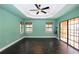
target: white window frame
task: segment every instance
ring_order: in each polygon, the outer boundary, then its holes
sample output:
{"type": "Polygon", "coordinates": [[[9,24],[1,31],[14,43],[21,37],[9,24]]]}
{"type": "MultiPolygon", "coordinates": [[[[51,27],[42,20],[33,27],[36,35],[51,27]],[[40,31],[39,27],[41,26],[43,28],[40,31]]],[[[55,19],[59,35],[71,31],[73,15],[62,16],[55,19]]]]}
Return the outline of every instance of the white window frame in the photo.
{"type": "Polygon", "coordinates": [[[21,34],[24,33],[24,22],[21,21],[20,24],[20,32],[21,34]]]}
{"type": "Polygon", "coordinates": [[[52,32],[53,31],[52,26],[53,26],[52,22],[47,22],[45,26],[46,32],[52,32]]]}
{"type": "Polygon", "coordinates": [[[33,31],[32,27],[33,29],[32,24],[32,22],[26,22],[25,27],[25,32],[32,32],[33,31]]]}

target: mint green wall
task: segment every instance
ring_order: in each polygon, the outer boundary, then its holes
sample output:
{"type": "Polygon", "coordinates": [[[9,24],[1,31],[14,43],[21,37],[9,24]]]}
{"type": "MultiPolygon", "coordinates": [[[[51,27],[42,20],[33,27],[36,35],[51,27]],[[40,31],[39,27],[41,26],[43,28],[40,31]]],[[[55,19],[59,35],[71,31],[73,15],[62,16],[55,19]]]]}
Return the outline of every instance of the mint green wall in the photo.
{"type": "Polygon", "coordinates": [[[18,10],[14,5],[10,4],[0,4],[0,8],[4,9],[10,13],[17,16],[18,17],[22,18],[23,19],[27,17],[22,13],[20,13],[22,12],[18,10]]]}
{"type": "MultiPolygon", "coordinates": [[[[0,5],[0,49],[11,43],[24,36],[24,34],[20,34],[19,29],[19,22],[21,21],[27,22],[31,21],[33,25],[33,32],[31,33],[25,33],[25,36],[57,36],[59,35],[59,33],[56,35],[54,32],[56,29],[57,26],[58,28],[57,27],[58,33],[59,31],[59,22],[60,22],[64,20],[71,19],[69,18],[79,17],[79,7],[78,6],[74,9],[73,9],[67,13],[64,14],[60,17],[56,19],[51,19],[53,18],[49,19],[51,18],[45,19],[36,19],[28,18],[25,16],[18,10],[13,6],[11,5],[0,5]],[[46,22],[50,22],[50,20],[53,24],[53,27],[52,28],[53,30],[54,31],[50,33],[45,31],[45,24],[46,22]],[[25,21],[24,20],[25,18],[25,21]]],[[[64,13],[61,11],[60,11],[60,12],[64,13]]]]}
{"type": "Polygon", "coordinates": [[[53,30],[54,31],[55,29],[55,21],[52,19],[34,19],[28,18],[25,16],[13,6],[12,5],[8,5],[2,4],[4,5],[0,5],[0,49],[10,44],[15,41],[24,36],[24,34],[20,34],[19,30],[20,32],[19,23],[20,21],[24,21],[25,18],[25,22],[27,22],[32,21],[33,27],[33,32],[31,33],[25,33],[25,36],[55,36],[54,32],[50,32],[52,33],[45,32],[45,23],[49,21],[50,23],[50,21],[53,22],[53,28],[52,26],[53,30]]]}
{"type": "Polygon", "coordinates": [[[55,21],[52,19],[33,19],[29,18],[24,21],[27,22],[31,21],[33,26],[33,32],[29,33],[29,32],[24,35],[29,36],[55,36],[54,32],[55,30],[55,21]],[[46,22],[50,22],[50,20],[53,24],[53,28],[52,26],[53,32],[46,32],[45,30],[45,26],[46,22]]]}
{"type": "Polygon", "coordinates": [[[55,19],[57,23],[58,31],[58,36],[59,34],[59,24],[61,21],[68,20],[75,17],[79,17],[79,5],[74,9],[73,9],[69,12],[60,17],[56,19],[55,19]]]}
{"type": "Polygon", "coordinates": [[[23,34],[20,34],[19,29],[19,22],[23,20],[19,17],[11,13],[5,9],[4,9],[0,7],[0,49],[11,43],[15,41],[23,36],[23,34]]]}

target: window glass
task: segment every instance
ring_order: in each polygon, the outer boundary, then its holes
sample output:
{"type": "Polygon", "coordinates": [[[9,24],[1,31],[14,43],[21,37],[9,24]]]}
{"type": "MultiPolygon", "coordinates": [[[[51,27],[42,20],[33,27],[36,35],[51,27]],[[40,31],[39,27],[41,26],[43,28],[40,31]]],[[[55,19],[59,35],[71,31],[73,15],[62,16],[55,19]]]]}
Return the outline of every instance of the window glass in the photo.
{"type": "Polygon", "coordinates": [[[25,25],[26,29],[25,27],[26,32],[32,32],[32,22],[26,22],[25,25]]]}
{"type": "Polygon", "coordinates": [[[20,24],[20,33],[24,33],[24,22],[21,21],[20,24]]]}
{"type": "Polygon", "coordinates": [[[60,33],[60,38],[64,38],[60,40],[63,40],[61,41],[67,42],[67,21],[64,21],[60,23],[60,30],[61,28],[60,33]]]}
{"type": "Polygon", "coordinates": [[[45,26],[46,30],[46,32],[52,32],[52,22],[47,22],[45,26]]]}
{"type": "Polygon", "coordinates": [[[73,18],[75,19],[70,19],[68,23],[69,27],[68,25],[69,32],[68,33],[69,40],[68,40],[70,45],[77,49],[79,49],[78,45],[79,47],[79,37],[78,39],[79,33],[78,34],[79,28],[79,18],[73,18]],[[71,41],[70,42],[70,40],[71,40],[71,41]]]}

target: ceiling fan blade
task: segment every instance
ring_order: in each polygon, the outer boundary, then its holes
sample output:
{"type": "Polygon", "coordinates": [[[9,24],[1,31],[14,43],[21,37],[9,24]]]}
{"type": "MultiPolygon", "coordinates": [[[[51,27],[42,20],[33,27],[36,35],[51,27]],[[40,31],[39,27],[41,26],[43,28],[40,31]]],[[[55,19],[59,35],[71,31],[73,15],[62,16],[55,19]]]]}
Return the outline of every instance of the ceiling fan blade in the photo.
{"type": "Polygon", "coordinates": [[[49,7],[44,7],[46,8],[42,8],[41,10],[49,9],[49,7]]]}
{"type": "Polygon", "coordinates": [[[39,6],[40,5],[35,4],[35,6],[38,8],[36,9],[40,9],[39,6]]]}
{"type": "Polygon", "coordinates": [[[39,10],[38,12],[35,14],[39,14],[39,10]]]}
{"type": "Polygon", "coordinates": [[[39,6],[40,7],[41,7],[40,3],[39,6]]]}
{"type": "Polygon", "coordinates": [[[42,12],[46,14],[46,12],[44,11],[40,11],[42,12]]]}
{"type": "Polygon", "coordinates": [[[32,10],[29,11],[38,11],[34,9],[32,10]]]}

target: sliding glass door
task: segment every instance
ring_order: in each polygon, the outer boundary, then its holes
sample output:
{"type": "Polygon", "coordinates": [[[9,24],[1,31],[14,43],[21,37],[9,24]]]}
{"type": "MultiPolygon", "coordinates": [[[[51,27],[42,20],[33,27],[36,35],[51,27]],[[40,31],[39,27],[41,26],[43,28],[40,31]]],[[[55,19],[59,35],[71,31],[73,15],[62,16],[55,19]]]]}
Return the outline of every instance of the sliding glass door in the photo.
{"type": "Polygon", "coordinates": [[[67,42],[67,21],[64,21],[60,23],[60,39],[65,42],[67,42]]]}
{"type": "Polygon", "coordinates": [[[68,35],[69,40],[68,38],[69,45],[73,46],[74,48],[79,49],[79,18],[75,18],[68,21],[68,23],[69,27],[68,25],[68,32],[69,30],[68,35]]]}
{"type": "Polygon", "coordinates": [[[73,47],[77,49],[79,49],[79,18],[75,18],[73,19],[67,20],[60,23],[60,39],[65,42],[66,42],[73,47]]]}

